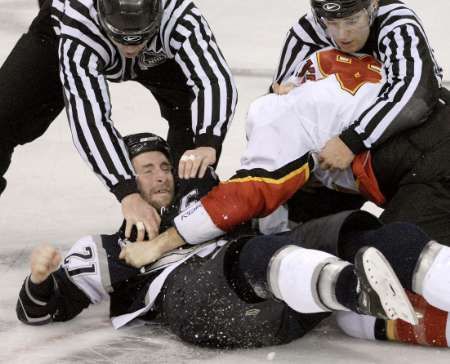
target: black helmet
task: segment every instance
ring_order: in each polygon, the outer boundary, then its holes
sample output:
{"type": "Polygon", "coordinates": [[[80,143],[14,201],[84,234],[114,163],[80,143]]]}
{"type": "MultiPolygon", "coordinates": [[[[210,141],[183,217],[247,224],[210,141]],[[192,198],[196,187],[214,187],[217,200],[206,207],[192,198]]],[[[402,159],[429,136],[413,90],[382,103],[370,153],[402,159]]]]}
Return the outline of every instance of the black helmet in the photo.
{"type": "Polygon", "coordinates": [[[130,159],[132,159],[141,153],[153,151],[158,151],[164,154],[172,164],[172,159],[171,152],[170,148],[167,142],[162,138],[155,134],[151,133],[138,133],[136,134],[127,135],[123,139],[125,144],[127,148],[130,159]]]}
{"type": "Polygon", "coordinates": [[[159,29],[163,13],[162,9],[161,0],[98,0],[98,6],[99,22],[109,37],[119,43],[127,45],[134,45],[141,44],[152,37],[159,29]]]}
{"type": "Polygon", "coordinates": [[[320,19],[338,19],[348,17],[364,9],[369,9],[371,5],[372,1],[370,0],[311,0],[311,7],[314,15],[321,25],[323,23],[320,19]]]}

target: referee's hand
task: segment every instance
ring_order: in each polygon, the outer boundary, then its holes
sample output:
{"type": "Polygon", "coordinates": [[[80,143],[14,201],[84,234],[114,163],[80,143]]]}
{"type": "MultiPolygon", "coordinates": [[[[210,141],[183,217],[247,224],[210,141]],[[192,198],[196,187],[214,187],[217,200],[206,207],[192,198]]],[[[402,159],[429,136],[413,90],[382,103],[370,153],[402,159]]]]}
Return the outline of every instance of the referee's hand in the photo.
{"type": "Polygon", "coordinates": [[[146,231],[150,240],[154,238],[158,235],[161,219],[156,209],[146,202],[138,193],[134,193],[123,198],[121,202],[122,208],[122,212],[126,222],[125,233],[125,238],[130,238],[132,228],[134,224],[137,229],[137,241],[143,241],[145,236],[146,231]]]}
{"type": "Polygon", "coordinates": [[[197,177],[199,178],[203,178],[208,167],[216,162],[216,150],[211,147],[199,147],[192,150],[187,150],[182,156],[179,162],[178,171],[179,177],[182,179],[188,179],[197,177]]]}

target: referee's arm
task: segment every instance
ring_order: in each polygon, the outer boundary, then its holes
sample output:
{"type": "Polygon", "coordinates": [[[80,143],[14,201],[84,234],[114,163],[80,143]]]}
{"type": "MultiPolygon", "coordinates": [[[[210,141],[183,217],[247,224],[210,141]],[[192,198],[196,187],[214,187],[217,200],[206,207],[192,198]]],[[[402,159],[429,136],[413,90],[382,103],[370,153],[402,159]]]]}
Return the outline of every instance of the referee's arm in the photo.
{"type": "Polygon", "coordinates": [[[417,126],[426,120],[438,99],[440,85],[436,74],[435,65],[424,35],[417,26],[410,24],[405,24],[392,30],[381,39],[379,47],[386,79],[385,83],[378,97],[361,115],[353,124],[340,135],[341,139],[355,154],[378,145],[392,136],[406,129],[417,126]]]}

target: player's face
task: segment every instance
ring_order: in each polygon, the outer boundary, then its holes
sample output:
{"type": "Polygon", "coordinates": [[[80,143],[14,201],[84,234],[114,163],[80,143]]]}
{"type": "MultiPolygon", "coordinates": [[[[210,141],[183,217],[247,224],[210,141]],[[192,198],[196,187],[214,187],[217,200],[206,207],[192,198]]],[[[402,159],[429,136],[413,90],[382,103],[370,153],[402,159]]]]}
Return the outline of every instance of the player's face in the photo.
{"type": "Polygon", "coordinates": [[[132,163],[136,173],[138,186],[141,196],[150,204],[158,210],[162,207],[167,207],[172,202],[174,195],[174,180],[171,163],[163,153],[156,151],[152,151],[139,154],[139,155],[133,158],[132,163]]]}
{"type": "Polygon", "coordinates": [[[323,20],[327,28],[327,31],[336,43],[339,49],[345,52],[351,53],[360,51],[364,46],[369,36],[370,29],[369,14],[365,9],[348,17],[340,19],[331,19],[323,20]]]}
{"type": "Polygon", "coordinates": [[[122,55],[126,58],[133,58],[140,54],[140,53],[143,49],[145,46],[145,42],[137,45],[125,45],[112,40],[113,42],[117,47],[122,55]]]}

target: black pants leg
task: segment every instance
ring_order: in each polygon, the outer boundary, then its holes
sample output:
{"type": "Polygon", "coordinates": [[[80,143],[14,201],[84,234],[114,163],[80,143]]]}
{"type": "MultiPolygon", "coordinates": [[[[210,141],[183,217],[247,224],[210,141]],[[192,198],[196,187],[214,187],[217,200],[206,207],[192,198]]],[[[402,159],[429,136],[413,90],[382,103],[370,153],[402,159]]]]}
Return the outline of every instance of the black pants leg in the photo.
{"type": "Polygon", "coordinates": [[[444,245],[450,246],[450,181],[443,180],[439,182],[412,184],[401,186],[395,195],[389,202],[380,218],[384,223],[399,222],[407,222],[414,223],[422,229],[433,239],[444,245]]]}
{"type": "MultiPolygon", "coordinates": [[[[232,278],[238,265],[236,261],[239,257],[239,252],[245,240],[230,243],[217,254],[211,257],[203,258],[194,257],[171,273],[166,281],[160,305],[160,309],[164,320],[175,334],[185,341],[202,346],[221,348],[245,348],[284,344],[301,337],[311,330],[322,320],[327,317],[329,313],[309,314],[301,314],[294,311],[285,304],[271,299],[252,302],[244,300],[238,293],[242,287],[235,286],[236,280],[232,278]]],[[[269,236],[264,242],[270,245],[269,250],[275,244],[279,247],[279,241],[272,241],[269,236]]],[[[258,241],[252,243],[256,249],[258,241]]]]}
{"type": "Polygon", "coordinates": [[[0,69],[0,194],[6,185],[6,181],[3,177],[9,167],[15,146],[30,142],[42,135],[63,108],[64,103],[58,68],[57,41],[50,24],[50,15],[49,2],[46,1],[27,33],[21,37],[0,69]]]}
{"type": "MultiPolygon", "coordinates": [[[[192,124],[191,107],[194,97],[192,90],[187,85],[187,80],[180,67],[174,60],[168,60],[163,63],[154,67],[148,69],[138,75],[137,81],[150,90],[157,101],[161,111],[161,116],[168,121],[169,127],[167,140],[172,149],[175,166],[178,162],[184,152],[195,147],[194,141],[195,133],[192,129],[192,124]]],[[[217,151],[216,159],[219,160],[221,150],[220,147],[217,151]]]]}
{"type": "Polygon", "coordinates": [[[289,219],[296,222],[305,222],[314,219],[330,215],[347,210],[357,210],[363,205],[366,200],[360,195],[338,192],[325,187],[321,187],[306,191],[301,189],[288,201],[289,215],[289,219]]]}

